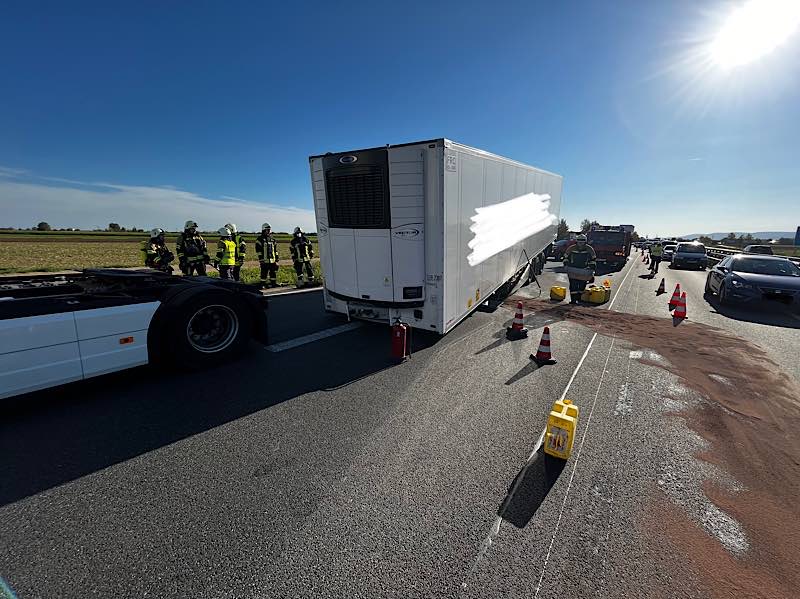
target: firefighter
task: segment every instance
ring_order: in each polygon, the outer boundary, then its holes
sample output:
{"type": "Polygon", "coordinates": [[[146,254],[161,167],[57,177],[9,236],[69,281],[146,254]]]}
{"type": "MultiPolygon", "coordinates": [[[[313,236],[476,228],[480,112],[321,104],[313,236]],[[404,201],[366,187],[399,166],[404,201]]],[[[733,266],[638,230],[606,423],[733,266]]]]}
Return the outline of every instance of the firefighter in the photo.
{"type": "Polygon", "coordinates": [[[255,243],[256,253],[260,263],[260,276],[261,288],[271,287],[277,287],[277,277],[279,256],[277,242],[271,232],[271,228],[269,223],[262,223],[262,231],[255,243]],[[269,277],[269,284],[266,283],[269,277]]]}
{"type": "Polygon", "coordinates": [[[218,230],[220,238],[218,242],[216,257],[213,264],[218,269],[219,273],[220,279],[233,280],[233,269],[235,265],[237,248],[235,243],[232,239],[232,233],[228,228],[223,227],[218,230]]]}
{"type": "Polygon", "coordinates": [[[314,283],[314,278],[311,260],[313,257],[313,251],[312,244],[299,227],[295,227],[293,237],[290,243],[290,249],[297,278],[297,287],[302,287],[304,283],[303,274],[304,268],[308,279],[308,284],[314,283]]]}
{"type": "Polygon", "coordinates": [[[651,277],[655,275],[658,271],[660,262],[661,262],[663,254],[663,247],[661,242],[654,242],[650,247],[649,254],[650,252],[650,265],[651,277]]]}
{"type": "MultiPolygon", "coordinates": [[[[581,234],[576,237],[576,243],[568,247],[564,254],[563,262],[565,267],[569,267],[581,269],[588,269],[593,276],[596,266],[596,255],[594,249],[588,244],[586,235],[581,234]]],[[[569,277],[570,295],[570,303],[574,304],[577,303],[589,280],[586,280],[569,277]]]]}
{"type": "Polygon", "coordinates": [[[179,266],[184,275],[188,276],[195,274],[202,276],[206,276],[206,265],[210,263],[210,257],[208,253],[206,241],[203,238],[197,231],[198,224],[194,221],[190,220],[185,223],[184,231],[178,237],[176,245],[176,251],[179,261],[179,266]]]}
{"type": "Polygon", "coordinates": [[[232,240],[236,245],[235,263],[232,272],[232,276],[235,281],[240,281],[240,271],[245,261],[246,251],[246,243],[243,237],[239,234],[237,226],[234,224],[224,224],[225,228],[230,229],[232,240]]]}
{"type": "Polygon", "coordinates": [[[141,241],[141,254],[143,265],[147,267],[169,273],[173,273],[173,268],[170,264],[174,259],[174,255],[167,247],[165,241],[165,233],[163,229],[157,228],[151,229],[149,241],[141,241]]]}

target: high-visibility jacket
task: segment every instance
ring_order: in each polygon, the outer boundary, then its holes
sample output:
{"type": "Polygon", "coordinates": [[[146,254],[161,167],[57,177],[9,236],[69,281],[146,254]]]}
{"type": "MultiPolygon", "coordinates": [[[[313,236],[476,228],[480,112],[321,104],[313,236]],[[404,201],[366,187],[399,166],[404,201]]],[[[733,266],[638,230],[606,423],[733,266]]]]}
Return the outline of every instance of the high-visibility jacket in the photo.
{"type": "Polygon", "coordinates": [[[232,266],[235,264],[236,250],[236,245],[232,240],[221,239],[218,243],[218,248],[216,256],[217,262],[220,266],[232,266]]]}
{"type": "Polygon", "coordinates": [[[654,244],[650,246],[650,255],[653,257],[661,257],[663,253],[663,247],[659,244],[654,244]]]}
{"type": "Polygon", "coordinates": [[[313,257],[313,249],[311,243],[308,238],[303,235],[299,237],[293,237],[290,243],[290,249],[293,261],[298,262],[309,262],[313,257]]]}
{"type": "Polygon", "coordinates": [[[239,265],[243,265],[245,261],[246,253],[246,242],[242,236],[237,233],[233,238],[233,242],[235,243],[236,247],[235,264],[239,265]]]}
{"type": "Polygon", "coordinates": [[[272,234],[265,235],[262,233],[256,240],[255,245],[256,249],[256,253],[260,262],[265,263],[274,264],[279,261],[278,246],[277,242],[272,234]]]}
{"type": "Polygon", "coordinates": [[[200,234],[191,235],[185,231],[178,236],[176,244],[176,251],[179,261],[192,263],[197,262],[209,262],[209,256],[206,242],[200,234]]]}
{"type": "Polygon", "coordinates": [[[577,268],[587,268],[592,270],[596,269],[596,254],[594,250],[590,245],[586,244],[583,248],[579,248],[577,244],[568,247],[564,254],[563,262],[565,266],[577,268]]]}

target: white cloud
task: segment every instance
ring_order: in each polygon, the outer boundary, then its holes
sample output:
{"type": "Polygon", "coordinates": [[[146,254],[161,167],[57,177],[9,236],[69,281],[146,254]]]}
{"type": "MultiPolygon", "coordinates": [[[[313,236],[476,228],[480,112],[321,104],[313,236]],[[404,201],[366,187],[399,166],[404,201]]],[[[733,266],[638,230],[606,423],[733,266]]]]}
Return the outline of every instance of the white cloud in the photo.
{"type": "Polygon", "coordinates": [[[29,227],[42,220],[57,228],[74,227],[86,228],[105,227],[111,221],[127,227],[135,226],[147,229],[157,226],[170,230],[180,230],[187,219],[196,220],[202,230],[215,230],[227,222],[234,222],[241,230],[258,231],[263,222],[269,222],[275,231],[291,231],[296,225],[313,232],[316,228],[313,210],[289,206],[272,205],[225,196],[219,199],[213,199],[171,187],[135,186],[100,182],[94,183],[43,177],[29,181],[25,170],[0,167],[0,226],[29,227]]]}

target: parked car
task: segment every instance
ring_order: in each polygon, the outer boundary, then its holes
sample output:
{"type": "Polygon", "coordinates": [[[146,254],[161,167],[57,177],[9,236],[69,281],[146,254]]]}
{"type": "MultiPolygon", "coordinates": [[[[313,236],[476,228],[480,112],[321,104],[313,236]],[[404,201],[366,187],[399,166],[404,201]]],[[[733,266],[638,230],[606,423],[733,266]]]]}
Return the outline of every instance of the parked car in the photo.
{"type": "Polygon", "coordinates": [[[767,245],[746,245],[743,251],[746,253],[760,254],[765,255],[772,255],[774,254],[771,246],[767,245]]]}
{"type": "Polygon", "coordinates": [[[574,243],[574,241],[565,239],[563,240],[559,240],[554,242],[551,249],[550,256],[555,260],[562,260],[565,251],[568,246],[574,243]]]}
{"type": "Polygon", "coordinates": [[[702,243],[694,242],[682,242],[677,245],[673,253],[671,260],[671,267],[675,268],[690,267],[704,269],[708,266],[708,260],[705,247],[702,243]]]}
{"type": "Polygon", "coordinates": [[[780,301],[798,306],[800,301],[800,267],[785,257],[773,256],[758,256],[742,254],[736,254],[725,258],[710,270],[705,285],[706,295],[717,294],[721,305],[735,301],[750,302],[763,299],[780,301]]]}
{"type": "Polygon", "coordinates": [[[662,256],[662,261],[671,261],[675,250],[677,246],[676,244],[669,244],[664,246],[662,256]]]}

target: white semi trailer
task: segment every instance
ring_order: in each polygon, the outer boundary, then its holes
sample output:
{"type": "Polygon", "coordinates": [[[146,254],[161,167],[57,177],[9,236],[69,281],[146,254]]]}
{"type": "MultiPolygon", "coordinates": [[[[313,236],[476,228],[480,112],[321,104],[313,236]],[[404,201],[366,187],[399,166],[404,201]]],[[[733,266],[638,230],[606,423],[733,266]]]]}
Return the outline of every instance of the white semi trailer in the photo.
{"type": "Polygon", "coordinates": [[[323,278],[325,309],[357,318],[390,323],[398,318],[413,327],[445,334],[492,295],[508,292],[515,283],[527,277],[532,266],[555,239],[560,207],[562,176],[445,139],[434,140],[313,156],[309,159],[323,278]]]}

